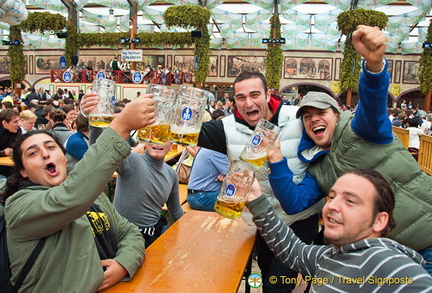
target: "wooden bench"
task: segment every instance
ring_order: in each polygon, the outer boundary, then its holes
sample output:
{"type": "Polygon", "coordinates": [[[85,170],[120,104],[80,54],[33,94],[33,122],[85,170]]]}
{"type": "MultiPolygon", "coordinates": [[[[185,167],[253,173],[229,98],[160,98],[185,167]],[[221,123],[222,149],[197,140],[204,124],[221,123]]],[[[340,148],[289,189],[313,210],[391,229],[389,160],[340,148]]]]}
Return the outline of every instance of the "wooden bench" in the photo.
{"type": "Polygon", "coordinates": [[[182,205],[182,208],[184,212],[192,211],[195,209],[191,208],[191,207],[187,201],[182,205]]]}
{"type": "Polygon", "coordinates": [[[408,149],[409,141],[409,130],[400,127],[392,126],[392,127],[393,132],[398,136],[398,137],[405,149],[408,149]]]}
{"type": "Polygon", "coordinates": [[[423,171],[429,174],[430,175],[432,175],[432,136],[422,134],[420,137],[420,145],[418,157],[418,163],[423,171]]]}

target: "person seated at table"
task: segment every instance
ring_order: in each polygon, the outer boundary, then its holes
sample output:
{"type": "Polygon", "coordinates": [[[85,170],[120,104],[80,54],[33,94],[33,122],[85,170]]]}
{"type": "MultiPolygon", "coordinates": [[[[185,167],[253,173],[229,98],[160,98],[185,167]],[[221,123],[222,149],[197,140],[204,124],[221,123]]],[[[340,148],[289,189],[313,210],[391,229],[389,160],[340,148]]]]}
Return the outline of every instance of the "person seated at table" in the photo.
{"type": "Polygon", "coordinates": [[[339,177],[329,191],[328,200],[323,208],[322,214],[324,223],[324,237],[329,245],[308,245],[302,242],[293,232],[279,217],[261,191],[257,180],[253,185],[248,197],[246,206],[253,215],[253,220],[262,236],[275,256],[287,266],[307,276],[312,283],[312,291],[343,292],[429,292],[432,287],[432,278],[422,266],[426,261],[415,251],[387,237],[396,224],[393,214],[395,203],[395,198],[390,185],[380,173],[371,169],[355,169],[345,173],[339,177]]]}
{"type": "Polygon", "coordinates": [[[52,124],[51,132],[58,136],[63,145],[69,137],[71,135],[74,133],[65,125],[66,116],[65,112],[61,109],[55,109],[51,111],[50,116],[50,121],[52,124]]]}
{"type": "Polygon", "coordinates": [[[69,130],[74,131],[76,130],[73,127],[73,123],[76,118],[77,114],[77,110],[75,104],[73,103],[70,104],[65,104],[62,108],[66,115],[66,117],[64,121],[64,123],[67,127],[69,130]]]}
{"type": "Polygon", "coordinates": [[[172,143],[168,142],[164,145],[145,143],[145,152],[141,154],[133,152],[129,157],[122,161],[117,170],[118,176],[116,180],[116,185],[113,204],[119,213],[131,222],[138,226],[139,230],[145,239],[147,247],[155,241],[163,232],[167,227],[167,221],[164,215],[161,215],[164,204],[167,204],[168,213],[175,223],[184,213],[181,207],[179,197],[179,187],[177,174],[170,166],[165,163],[164,158],[171,148],[172,143]]]}
{"type": "MultiPolygon", "coordinates": [[[[184,214],[180,204],[178,178],[176,172],[170,166],[165,163],[164,158],[171,148],[172,143],[168,142],[164,145],[160,145],[148,143],[144,144],[145,152],[141,153],[132,151],[131,155],[120,163],[117,170],[118,175],[116,179],[116,185],[113,204],[119,213],[131,222],[138,226],[139,230],[146,241],[146,248],[155,241],[162,233],[166,227],[168,221],[161,214],[165,202],[171,217],[175,222],[184,214]]],[[[81,108],[84,114],[90,113],[96,104],[94,97],[84,97],[81,101],[81,108]]],[[[90,133],[94,130],[90,128],[90,133]]]]}
{"type": "MultiPolygon", "coordinates": [[[[0,157],[11,156],[12,154],[12,149],[13,145],[18,139],[22,134],[22,132],[19,126],[19,113],[11,109],[5,109],[0,112],[0,157]]],[[[7,177],[11,174],[12,168],[9,166],[0,166],[0,177],[7,177]]]]}
{"type": "Polygon", "coordinates": [[[49,131],[34,131],[23,135],[14,147],[13,158],[15,165],[14,173],[8,178],[6,188],[0,196],[0,200],[5,207],[5,218],[8,226],[7,239],[12,272],[12,284],[16,284],[17,278],[33,249],[40,239],[46,238],[44,246],[32,268],[25,279],[19,292],[94,292],[106,289],[120,281],[130,280],[142,263],[145,254],[144,241],[136,227],[118,214],[103,191],[119,163],[130,154],[130,146],[126,141],[131,130],[139,129],[155,122],[154,101],[145,97],[136,100],[114,119],[76,167],[68,176],[66,168],[67,161],[62,143],[49,131]]]}
{"type": "Polygon", "coordinates": [[[51,105],[47,105],[42,108],[42,113],[40,112],[35,111],[35,113],[37,116],[36,122],[35,123],[35,127],[39,129],[39,125],[44,125],[47,130],[48,128],[48,124],[50,121],[50,115],[51,111],[55,108],[54,106],[50,104],[51,105]]]}
{"type": "Polygon", "coordinates": [[[30,110],[25,110],[21,112],[19,116],[20,117],[19,122],[20,127],[22,132],[22,134],[24,134],[31,131],[36,130],[34,126],[37,118],[36,114],[30,110]]]}
{"type": "Polygon", "coordinates": [[[70,136],[65,143],[65,147],[67,152],[66,156],[68,161],[67,166],[68,173],[72,170],[77,162],[82,159],[89,147],[89,124],[88,119],[81,114],[79,114],[75,120],[75,127],[77,131],[70,136]]]}
{"type": "Polygon", "coordinates": [[[188,186],[187,202],[193,209],[207,211],[214,211],[214,206],[222,184],[227,172],[229,162],[226,155],[218,152],[201,147],[196,152],[190,175],[188,186]]]}

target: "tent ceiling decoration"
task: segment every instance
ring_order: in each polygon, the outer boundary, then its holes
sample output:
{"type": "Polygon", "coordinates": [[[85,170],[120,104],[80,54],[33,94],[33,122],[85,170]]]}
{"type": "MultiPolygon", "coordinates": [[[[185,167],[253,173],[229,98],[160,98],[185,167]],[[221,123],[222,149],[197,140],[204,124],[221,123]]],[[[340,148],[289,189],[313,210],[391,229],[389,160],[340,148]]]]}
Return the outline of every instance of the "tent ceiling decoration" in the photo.
{"type": "MultiPolygon", "coordinates": [[[[162,14],[171,5],[203,5],[212,11],[210,27],[212,49],[232,48],[265,48],[260,39],[269,37],[270,27],[269,20],[273,13],[279,13],[282,26],[282,37],[286,39],[283,50],[325,50],[334,51],[343,47],[344,37],[339,31],[337,25],[337,15],[342,12],[354,8],[372,9],[386,13],[390,18],[385,30],[389,38],[388,53],[396,53],[400,47],[402,54],[421,53],[429,22],[432,17],[432,0],[326,0],[227,0],[168,0],[164,1],[148,0],[137,0],[138,10],[138,30],[144,32],[185,32],[183,28],[168,28],[164,25],[162,14]]],[[[124,32],[129,30],[130,0],[73,0],[79,12],[79,31],[84,32],[124,32]]],[[[15,25],[26,18],[28,12],[40,12],[47,11],[68,17],[68,10],[64,3],[71,0],[25,0],[25,4],[19,0],[0,0],[0,29],[3,39],[7,39],[9,25],[15,25]]],[[[40,47],[56,47],[60,42],[49,39],[56,38],[54,34],[45,34],[33,35],[23,34],[25,49],[40,47]]]]}

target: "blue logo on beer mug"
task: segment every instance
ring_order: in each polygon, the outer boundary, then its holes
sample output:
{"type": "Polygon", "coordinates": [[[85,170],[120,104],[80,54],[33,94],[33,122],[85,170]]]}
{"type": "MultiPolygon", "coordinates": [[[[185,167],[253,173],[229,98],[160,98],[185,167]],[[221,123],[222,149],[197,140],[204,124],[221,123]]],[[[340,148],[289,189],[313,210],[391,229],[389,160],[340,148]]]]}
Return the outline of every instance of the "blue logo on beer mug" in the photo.
{"type": "Polygon", "coordinates": [[[116,100],[114,94],[111,98],[111,103],[114,107],[115,106],[115,102],[116,100]]]}
{"type": "Polygon", "coordinates": [[[255,146],[259,145],[262,140],[261,136],[257,134],[258,135],[255,135],[252,139],[252,144],[255,146]]]}
{"type": "Polygon", "coordinates": [[[187,121],[191,119],[192,119],[192,109],[189,107],[185,107],[182,111],[181,116],[183,120],[187,121]]]}
{"type": "Polygon", "coordinates": [[[228,184],[225,191],[226,195],[231,196],[233,196],[234,195],[236,191],[236,187],[232,184],[228,184]]]}

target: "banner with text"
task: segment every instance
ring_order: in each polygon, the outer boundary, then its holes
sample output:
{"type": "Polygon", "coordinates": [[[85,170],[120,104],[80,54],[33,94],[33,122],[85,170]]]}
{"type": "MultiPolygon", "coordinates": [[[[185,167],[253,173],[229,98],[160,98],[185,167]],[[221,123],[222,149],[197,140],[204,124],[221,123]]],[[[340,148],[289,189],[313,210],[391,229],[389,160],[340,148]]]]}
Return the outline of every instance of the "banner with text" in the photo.
{"type": "Polygon", "coordinates": [[[126,61],[135,62],[142,61],[142,57],[143,51],[141,50],[122,50],[121,59],[126,61]]]}

